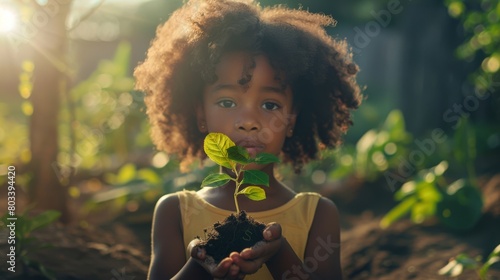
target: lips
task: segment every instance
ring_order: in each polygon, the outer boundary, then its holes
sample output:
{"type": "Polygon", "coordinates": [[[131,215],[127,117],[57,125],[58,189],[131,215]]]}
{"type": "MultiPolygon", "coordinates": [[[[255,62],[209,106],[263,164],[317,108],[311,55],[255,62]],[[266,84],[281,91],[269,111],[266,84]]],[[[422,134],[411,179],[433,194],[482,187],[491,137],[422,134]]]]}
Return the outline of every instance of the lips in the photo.
{"type": "Polygon", "coordinates": [[[250,155],[250,157],[255,157],[256,155],[264,150],[264,145],[252,139],[241,139],[243,140],[236,141],[236,145],[244,147],[250,155]]]}

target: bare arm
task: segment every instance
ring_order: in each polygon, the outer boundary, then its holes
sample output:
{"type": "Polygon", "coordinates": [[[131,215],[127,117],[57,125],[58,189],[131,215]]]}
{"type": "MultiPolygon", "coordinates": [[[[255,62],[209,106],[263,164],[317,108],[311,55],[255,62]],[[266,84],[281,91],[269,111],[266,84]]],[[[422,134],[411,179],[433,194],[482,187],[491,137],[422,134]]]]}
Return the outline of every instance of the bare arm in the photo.
{"type": "Polygon", "coordinates": [[[217,266],[208,266],[204,264],[205,255],[203,255],[195,260],[197,248],[193,247],[200,240],[193,240],[190,245],[191,256],[186,262],[182,228],[182,224],[178,198],[176,194],[170,194],[162,197],[158,202],[156,206],[153,219],[152,238],[152,253],[151,262],[148,275],[148,279],[153,280],[174,279],[178,280],[207,279],[213,279],[214,277],[228,279],[238,279],[239,268],[235,266],[230,258],[223,259],[217,266]]]}
{"type": "Polygon", "coordinates": [[[184,244],[182,232],[182,225],[178,198],[176,194],[170,194],[164,196],[158,201],[154,211],[152,231],[152,256],[147,279],[154,280],[172,279],[175,274],[175,279],[212,279],[212,277],[199,265],[194,261],[190,259],[186,262],[184,244]]]}
{"type": "Polygon", "coordinates": [[[326,198],[321,198],[318,203],[313,222],[310,230],[305,252],[304,263],[298,258],[285,238],[279,251],[266,263],[268,268],[275,279],[332,279],[337,280],[342,279],[340,263],[340,237],[339,216],[338,211],[333,202],[326,198]]]}

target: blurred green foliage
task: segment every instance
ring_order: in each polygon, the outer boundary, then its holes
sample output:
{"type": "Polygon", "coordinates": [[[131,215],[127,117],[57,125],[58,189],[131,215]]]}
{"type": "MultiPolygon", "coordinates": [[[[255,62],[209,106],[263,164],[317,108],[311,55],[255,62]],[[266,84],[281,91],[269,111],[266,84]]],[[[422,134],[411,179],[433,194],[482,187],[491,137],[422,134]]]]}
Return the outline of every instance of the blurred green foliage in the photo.
{"type": "Polygon", "coordinates": [[[492,86],[493,81],[497,80],[500,72],[500,0],[483,0],[479,1],[469,0],[444,0],[450,16],[460,19],[463,25],[464,30],[468,35],[467,40],[455,50],[458,57],[467,61],[480,60],[481,64],[480,68],[472,74],[471,78],[477,89],[484,91],[492,86]]]}
{"type": "MultiPolygon", "coordinates": [[[[59,218],[60,214],[59,212],[50,210],[46,211],[34,216],[29,215],[30,208],[26,208],[21,214],[16,216],[14,233],[15,231],[15,241],[14,245],[16,250],[16,256],[21,261],[22,273],[25,274],[31,274],[26,270],[29,268],[39,272],[47,279],[55,279],[52,272],[46,269],[42,263],[31,259],[30,254],[38,250],[50,247],[52,246],[47,243],[41,243],[37,238],[33,236],[33,232],[45,227],[55,222],[59,218]]],[[[11,222],[9,213],[5,213],[0,219],[1,227],[7,227],[11,222]]]]}
{"type": "Polygon", "coordinates": [[[396,192],[394,198],[401,202],[385,215],[380,222],[381,228],[386,228],[410,212],[413,223],[421,223],[431,217],[436,217],[447,227],[454,230],[467,230],[472,228],[482,215],[483,199],[477,183],[474,168],[474,161],[476,157],[476,137],[470,124],[463,118],[460,125],[454,134],[453,139],[452,153],[437,165],[431,168],[422,170],[396,192]],[[449,184],[443,175],[448,168],[448,160],[453,161],[453,156],[456,163],[466,171],[467,176],[449,184]]]}
{"type": "Polygon", "coordinates": [[[407,156],[412,139],[412,135],[405,130],[405,122],[402,113],[398,110],[393,110],[388,115],[383,123],[376,129],[371,129],[364,133],[357,143],[345,143],[339,148],[334,150],[328,149],[321,151],[320,160],[313,161],[305,165],[300,175],[294,174],[292,168],[286,165],[279,166],[278,170],[282,177],[288,179],[287,184],[291,184],[296,191],[308,191],[315,188],[315,186],[322,185],[328,182],[341,180],[351,176],[357,177],[363,181],[375,181],[383,177],[384,173],[390,170],[397,168],[401,159],[407,156]]]}
{"type": "Polygon", "coordinates": [[[63,172],[68,172],[67,167],[96,170],[100,171],[118,167],[124,163],[129,155],[151,145],[148,135],[148,127],[141,109],[144,107],[142,94],[132,91],[134,82],[128,73],[130,52],[130,45],[123,41],[118,47],[113,59],[101,61],[96,69],[89,78],[83,81],[70,90],[69,99],[61,114],[60,135],[60,152],[58,158],[58,163],[63,172]]]}
{"type": "Polygon", "coordinates": [[[29,162],[31,158],[29,147],[28,130],[29,116],[31,116],[33,109],[29,100],[32,90],[32,77],[34,68],[34,64],[30,61],[24,61],[21,67],[22,71],[19,77],[19,84],[18,89],[21,100],[15,103],[0,103],[0,162],[6,163],[25,164],[29,162]]]}
{"type": "Polygon", "coordinates": [[[152,207],[162,195],[185,189],[188,190],[199,190],[202,180],[210,174],[218,171],[218,166],[207,160],[204,164],[205,168],[200,168],[200,161],[193,163],[189,168],[190,172],[181,172],[179,166],[179,160],[166,156],[163,152],[159,152],[152,158],[152,167],[137,168],[137,166],[131,163],[125,164],[116,172],[107,172],[104,177],[105,182],[112,187],[94,194],[86,203],[83,212],[87,213],[104,209],[112,212],[111,214],[117,216],[124,216],[128,222],[150,222],[152,207]],[[145,211],[147,215],[142,215],[145,211]]]}
{"type": "Polygon", "coordinates": [[[408,213],[411,213],[411,218],[413,222],[420,223],[429,217],[435,215],[438,202],[442,200],[443,194],[436,185],[442,179],[442,175],[448,166],[448,162],[444,161],[434,167],[421,171],[414,180],[406,182],[395,194],[395,199],[401,202],[388,213],[384,217],[380,223],[381,227],[385,228],[408,213]]]}

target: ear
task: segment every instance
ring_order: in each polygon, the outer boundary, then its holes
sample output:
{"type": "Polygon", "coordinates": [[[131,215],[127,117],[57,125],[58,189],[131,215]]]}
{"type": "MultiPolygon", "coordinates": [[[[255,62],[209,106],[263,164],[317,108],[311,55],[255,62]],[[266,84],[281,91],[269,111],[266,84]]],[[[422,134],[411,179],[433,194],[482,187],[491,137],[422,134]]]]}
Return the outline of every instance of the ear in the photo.
{"type": "Polygon", "coordinates": [[[287,137],[292,137],[294,132],[295,125],[298,113],[298,110],[295,108],[294,107],[292,111],[290,114],[289,113],[287,118],[288,120],[288,124],[286,128],[287,129],[286,134],[287,137]]]}
{"type": "Polygon", "coordinates": [[[201,133],[205,133],[208,131],[206,122],[205,118],[205,114],[204,110],[203,105],[202,103],[198,103],[196,106],[196,112],[197,122],[198,128],[201,133]]]}

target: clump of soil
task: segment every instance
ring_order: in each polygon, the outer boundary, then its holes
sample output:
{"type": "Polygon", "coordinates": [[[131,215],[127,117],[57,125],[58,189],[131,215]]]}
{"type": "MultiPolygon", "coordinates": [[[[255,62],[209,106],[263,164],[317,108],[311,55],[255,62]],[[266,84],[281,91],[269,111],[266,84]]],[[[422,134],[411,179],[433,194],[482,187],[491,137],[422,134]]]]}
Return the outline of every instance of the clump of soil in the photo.
{"type": "Polygon", "coordinates": [[[232,214],[225,219],[222,223],[218,222],[214,224],[212,229],[207,235],[206,239],[199,244],[205,248],[207,254],[214,258],[215,263],[219,263],[223,259],[229,256],[230,252],[241,252],[243,249],[251,247],[259,241],[263,240],[263,231],[265,227],[265,224],[256,221],[247,215],[245,211],[240,211],[237,215],[232,214]]]}

